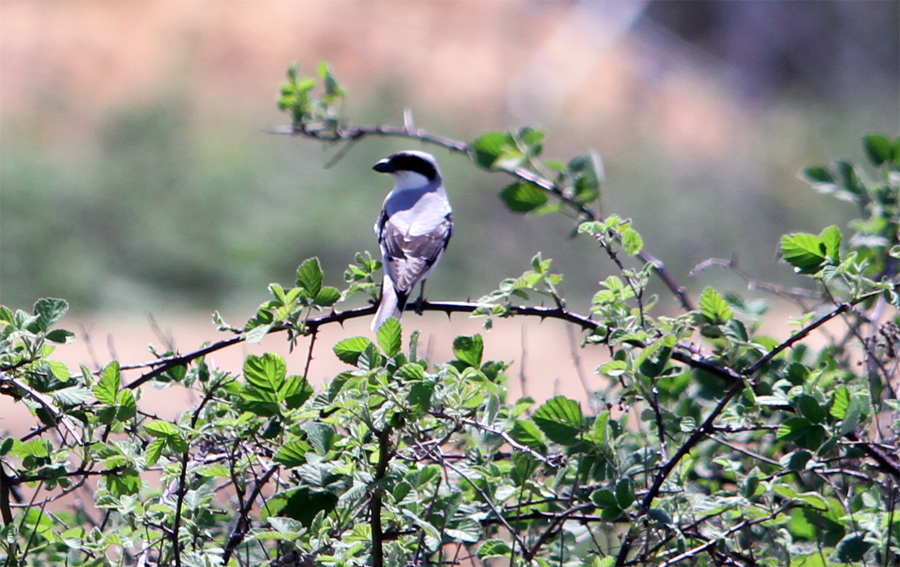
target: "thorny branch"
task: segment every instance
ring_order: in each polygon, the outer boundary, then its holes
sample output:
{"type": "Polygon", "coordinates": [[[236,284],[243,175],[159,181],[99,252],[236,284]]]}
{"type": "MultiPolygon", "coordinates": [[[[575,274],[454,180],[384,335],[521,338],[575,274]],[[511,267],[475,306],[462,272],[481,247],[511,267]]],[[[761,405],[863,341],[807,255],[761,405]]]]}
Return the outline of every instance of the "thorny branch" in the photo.
{"type": "MultiPolygon", "coordinates": [[[[462,153],[472,159],[475,151],[470,145],[460,141],[433,135],[422,129],[411,128],[408,121],[406,127],[382,126],[337,126],[333,128],[311,128],[301,123],[271,129],[270,133],[286,135],[298,135],[329,143],[348,142],[355,142],[368,136],[388,136],[409,138],[437,145],[458,153],[462,153]]],[[[602,216],[566,193],[560,185],[529,169],[522,167],[491,170],[501,171],[519,180],[536,186],[553,195],[576,213],[580,221],[603,221],[602,216]]],[[[685,311],[693,311],[695,307],[685,288],[678,283],[663,262],[643,250],[636,255],[641,261],[652,266],[654,271],[677,299],[685,311]]],[[[615,254],[608,244],[600,243],[616,262],[615,254]]]]}
{"type": "MultiPolygon", "coordinates": [[[[671,353],[671,358],[695,370],[703,371],[733,385],[740,384],[742,388],[745,381],[750,379],[778,354],[789,348],[831,319],[852,308],[855,304],[865,300],[869,296],[863,296],[852,302],[842,304],[805,327],[778,345],[752,365],[739,373],[727,366],[722,365],[696,351],[692,346],[680,345],[671,353]]],[[[133,388],[172,368],[185,365],[196,359],[244,340],[243,335],[239,334],[189,353],[175,355],[140,364],[121,367],[126,369],[153,368],[126,387],[133,388]]],[[[561,320],[578,326],[583,330],[598,329],[599,323],[589,317],[571,311],[563,307],[512,305],[507,308],[509,316],[518,315],[561,320]]],[[[324,325],[343,322],[357,318],[371,316],[375,311],[375,305],[342,311],[337,311],[324,315],[307,319],[304,324],[310,333],[324,325]]],[[[437,311],[450,315],[454,313],[472,313],[486,305],[470,302],[436,302],[424,301],[420,307],[422,311],[437,311]]],[[[896,478],[900,478],[900,463],[890,455],[870,444],[862,444],[863,450],[879,463],[881,468],[896,478]]],[[[273,327],[270,333],[285,331],[293,327],[285,325],[273,327]]],[[[639,348],[647,346],[636,342],[628,342],[632,346],[639,348]]],[[[416,306],[407,306],[407,310],[413,311],[416,306]]]]}

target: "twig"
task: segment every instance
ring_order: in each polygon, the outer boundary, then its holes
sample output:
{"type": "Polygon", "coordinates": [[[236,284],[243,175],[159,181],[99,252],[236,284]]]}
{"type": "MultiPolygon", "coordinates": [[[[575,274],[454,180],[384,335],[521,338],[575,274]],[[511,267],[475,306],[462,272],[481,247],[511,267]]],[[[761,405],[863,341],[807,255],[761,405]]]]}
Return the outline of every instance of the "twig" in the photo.
{"type": "Polygon", "coordinates": [[[806,337],[813,331],[839,315],[852,309],[852,307],[874,296],[883,293],[880,291],[867,294],[857,298],[850,302],[841,303],[840,305],[811,324],[805,327],[780,344],[747,368],[741,371],[741,374],[745,376],[751,376],[756,373],[759,369],[773,359],[780,353],[806,337]]]}
{"type": "Polygon", "coordinates": [[[490,499],[489,495],[485,493],[479,485],[470,479],[458,468],[448,462],[443,462],[442,464],[457,474],[462,478],[467,481],[470,486],[481,496],[484,501],[491,509],[496,517],[498,522],[506,529],[514,540],[516,545],[521,549],[525,550],[526,546],[519,536],[519,533],[515,531],[506,519],[490,499]]]}
{"type": "Polygon", "coordinates": [[[535,556],[546,541],[550,537],[556,532],[558,526],[568,520],[573,515],[582,510],[597,508],[593,503],[587,503],[576,506],[562,512],[553,514],[549,525],[541,534],[530,551],[524,550],[525,554],[524,559],[529,562],[533,560],[535,556]]]}
{"type": "Polygon", "coordinates": [[[720,267],[728,269],[734,273],[747,283],[749,289],[761,289],[780,297],[787,299],[799,305],[801,308],[806,309],[801,299],[805,299],[822,300],[821,295],[813,291],[801,288],[786,288],[767,282],[755,278],[748,273],[738,267],[736,259],[727,260],[719,258],[711,258],[702,262],[693,268],[689,274],[692,277],[698,273],[712,267],[720,267]]]}
{"type": "Polygon", "coordinates": [[[384,567],[384,552],[383,547],[384,535],[381,516],[382,506],[382,496],[383,488],[378,486],[385,477],[390,456],[390,441],[391,429],[389,426],[378,433],[379,449],[379,459],[373,480],[373,491],[370,506],[370,523],[372,534],[372,567],[384,567]]]}
{"type": "Polygon", "coordinates": [[[745,520],[730,528],[717,537],[708,539],[704,544],[691,549],[671,558],[660,565],[660,567],[668,567],[684,560],[692,558],[696,556],[719,543],[722,539],[746,528],[761,523],[769,521],[776,517],[787,509],[793,505],[789,503],[782,506],[778,509],[765,517],[745,520]]]}
{"type": "Polygon", "coordinates": [[[247,499],[237,512],[237,520],[226,545],[223,554],[223,564],[227,564],[238,545],[242,542],[249,528],[249,523],[247,516],[255,501],[259,496],[263,487],[280,466],[276,464],[267,469],[260,478],[256,480],[253,490],[247,499]]]}
{"type": "MultiPolygon", "coordinates": [[[[535,451],[530,448],[515,441],[509,434],[502,430],[496,429],[471,419],[467,418],[458,418],[459,423],[475,428],[500,437],[511,447],[517,451],[528,454],[529,456],[552,468],[558,468],[560,464],[554,459],[548,458],[535,451]]],[[[456,419],[442,412],[430,411],[433,416],[444,419],[456,419]]]]}
{"type": "MultiPolygon", "coordinates": [[[[725,409],[730,401],[743,390],[745,383],[737,380],[709,414],[704,421],[678,449],[671,459],[664,463],[654,478],[653,482],[640,504],[635,520],[639,520],[648,513],[653,501],[659,493],[663,484],[679,462],[708,432],[714,422],[725,409]]],[[[630,550],[633,538],[630,530],[619,551],[615,565],[619,567],[623,566],[630,550]]]]}
{"type": "MultiPolygon", "coordinates": [[[[173,546],[173,552],[176,567],[181,567],[181,550],[179,536],[184,499],[188,491],[187,484],[187,470],[190,459],[190,443],[182,456],[178,488],[176,495],[176,504],[174,513],[172,530],[173,546]]],[[[195,428],[196,424],[203,409],[208,402],[212,400],[217,390],[230,377],[226,376],[216,383],[211,385],[203,400],[198,405],[193,412],[190,424],[191,429],[195,428]]]]}
{"type": "Polygon", "coordinates": [[[4,372],[0,372],[0,383],[6,382],[13,385],[42,406],[52,418],[56,424],[62,424],[79,446],[83,443],[82,439],[75,427],[70,421],[69,417],[63,413],[49,397],[35,390],[19,379],[8,375],[4,372]]]}

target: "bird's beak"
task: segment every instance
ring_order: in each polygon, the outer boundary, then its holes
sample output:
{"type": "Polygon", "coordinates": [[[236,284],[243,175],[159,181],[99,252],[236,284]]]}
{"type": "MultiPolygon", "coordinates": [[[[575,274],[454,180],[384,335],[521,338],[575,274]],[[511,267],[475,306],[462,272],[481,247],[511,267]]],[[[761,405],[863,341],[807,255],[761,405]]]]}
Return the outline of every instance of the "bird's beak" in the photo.
{"type": "Polygon", "coordinates": [[[381,173],[392,173],[396,171],[394,167],[390,164],[390,160],[387,158],[385,158],[376,163],[373,167],[373,171],[374,170],[381,173]]]}

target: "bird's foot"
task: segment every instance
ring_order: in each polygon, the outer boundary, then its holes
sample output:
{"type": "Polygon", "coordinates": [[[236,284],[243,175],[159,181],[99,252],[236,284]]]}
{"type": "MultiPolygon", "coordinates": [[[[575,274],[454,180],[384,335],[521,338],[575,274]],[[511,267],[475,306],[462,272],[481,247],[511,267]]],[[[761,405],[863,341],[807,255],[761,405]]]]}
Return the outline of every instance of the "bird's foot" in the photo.
{"type": "Polygon", "coordinates": [[[423,314],[423,307],[426,302],[423,295],[420,294],[413,305],[415,313],[420,316],[423,314]]]}

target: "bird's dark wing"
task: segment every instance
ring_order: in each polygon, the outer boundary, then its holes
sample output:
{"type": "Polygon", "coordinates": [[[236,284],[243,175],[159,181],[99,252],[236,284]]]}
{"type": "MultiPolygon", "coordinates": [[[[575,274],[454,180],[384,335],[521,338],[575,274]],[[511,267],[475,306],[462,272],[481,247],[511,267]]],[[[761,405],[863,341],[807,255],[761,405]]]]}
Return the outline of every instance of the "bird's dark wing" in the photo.
{"type": "Polygon", "coordinates": [[[441,223],[428,233],[419,235],[411,235],[399,229],[384,214],[379,221],[380,230],[379,239],[385,263],[385,268],[398,292],[409,294],[415,285],[425,276],[438,260],[446,248],[453,231],[452,214],[447,214],[441,223]]]}

